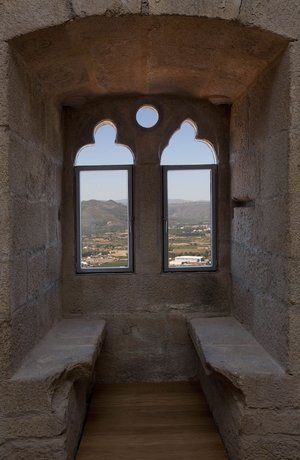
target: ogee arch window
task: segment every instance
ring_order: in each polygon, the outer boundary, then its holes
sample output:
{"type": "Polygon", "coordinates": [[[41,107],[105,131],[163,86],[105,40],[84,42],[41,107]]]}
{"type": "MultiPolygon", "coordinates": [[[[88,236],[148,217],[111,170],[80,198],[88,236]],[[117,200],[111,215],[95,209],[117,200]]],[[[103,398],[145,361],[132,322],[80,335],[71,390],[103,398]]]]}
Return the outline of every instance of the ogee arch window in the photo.
{"type": "Polygon", "coordinates": [[[114,124],[110,121],[103,121],[95,128],[94,135],[95,143],[82,147],[78,152],[75,159],[76,189],[76,228],[77,232],[76,247],[76,268],[78,273],[95,272],[131,272],[133,268],[132,205],[132,166],[134,162],[134,157],[130,149],[126,146],[115,143],[117,130],[114,124]]]}
{"type": "Polygon", "coordinates": [[[216,246],[216,156],[213,146],[207,141],[197,139],[197,128],[194,122],[186,119],[181,125],[180,129],[173,134],[168,145],[163,152],[161,158],[161,163],[163,171],[164,197],[163,231],[164,237],[164,271],[202,271],[215,270],[217,265],[216,246]]]}

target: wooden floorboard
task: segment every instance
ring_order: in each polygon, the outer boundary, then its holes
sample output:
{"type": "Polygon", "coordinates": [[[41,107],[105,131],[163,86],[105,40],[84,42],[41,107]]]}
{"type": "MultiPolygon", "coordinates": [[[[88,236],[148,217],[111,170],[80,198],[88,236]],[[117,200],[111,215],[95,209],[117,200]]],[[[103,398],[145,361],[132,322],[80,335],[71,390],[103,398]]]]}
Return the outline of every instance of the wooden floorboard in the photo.
{"type": "Polygon", "coordinates": [[[199,383],[150,383],[148,384],[128,384],[98,385],[93,394],[86,423],[77,456],[77,460],[228,460],[221,440],[200,387],[199,383]]]}

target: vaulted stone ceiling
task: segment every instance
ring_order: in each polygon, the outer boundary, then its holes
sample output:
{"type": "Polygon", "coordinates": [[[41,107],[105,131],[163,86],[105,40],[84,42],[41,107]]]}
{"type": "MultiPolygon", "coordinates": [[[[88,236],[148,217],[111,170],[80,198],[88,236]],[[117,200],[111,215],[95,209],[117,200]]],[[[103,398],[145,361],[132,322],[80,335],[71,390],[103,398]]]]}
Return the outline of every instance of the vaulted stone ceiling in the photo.
{"type": "Polygon", "coordinates": [[[94,17],[66,23],[61,26],[51,28],[19,37],[11,42],[14,52],[18,54],[46,89],[66,105],[78,105],[95,96],[128,93],[133,94],[174,93],[201,98],[209,98],[216,103],[230,103],[242,95],[264,70],[268,66],[277,59],[287,45],[287,40],[274,34],[220,20],[186,17],[151,17],[126,16],[118,18],[94,17]]]}

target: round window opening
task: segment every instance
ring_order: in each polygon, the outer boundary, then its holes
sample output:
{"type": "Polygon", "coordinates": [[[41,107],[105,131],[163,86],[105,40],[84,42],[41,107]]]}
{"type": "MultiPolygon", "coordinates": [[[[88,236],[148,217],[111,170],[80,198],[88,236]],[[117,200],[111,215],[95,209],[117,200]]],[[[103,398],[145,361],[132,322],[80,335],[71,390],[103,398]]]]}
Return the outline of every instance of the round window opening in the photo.
{"type": "Polygon", "coordinates": [[[136,119],[138,124],[142,127],[146,128],[150,128],[156,125],[159,119],[159,115],[157,110],[153,106],[149,105],[145,105],[141,107],[140,107],[136,114],[136,119]]]}

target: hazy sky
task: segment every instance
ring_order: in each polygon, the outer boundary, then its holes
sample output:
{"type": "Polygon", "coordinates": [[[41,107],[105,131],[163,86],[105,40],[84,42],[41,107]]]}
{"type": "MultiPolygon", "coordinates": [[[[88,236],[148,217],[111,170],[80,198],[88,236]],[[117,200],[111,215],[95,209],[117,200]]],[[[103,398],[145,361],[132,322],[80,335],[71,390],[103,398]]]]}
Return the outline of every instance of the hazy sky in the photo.
{"type": "MultiPolygon", "coordinates": [[[[165,165],[188,164],[210,164],[215,163],[214,153],[209,144],[195,139],[196,131],[192,124],[187,121],[182,124],[180,129],[174,133],[162,155],[161,164],[165,165]]],[[[116,128],[110,124],[102,124],[95,130],[95,143],[84,147],[77,153],[75,165],[100,165],[133,164],[134,160],[130,149],[125,146],[115,144],[116,134],[116,128]]],[[[127,198],[127,172],[106,171],[81,172],[81,200],[88,200],[93,199],[106,200],[110,199],[118,200],[127,198]]],[[[169,172],[169,198],[198,201],[198,200],[210,200],[210,173],[206,171],[190,171],[169,172]]],[[[147,110],[145,116],[145,123],[152,114],[147,110]]]]}
{"type": "Polygon", "coordinates": [[[210,170],[185,170],[183,171],[168,171],[168,199],[177,199],[195,201],[210,201],[210,170]]]}
{"type": "Polygon", "coordinates": [[[80,188],[81,200],[84,201],[94,199],[105,201],[108,200],[113,200],[115,201],[128,198],[128,186],[127,171],[81,171],[80,176],[80,188]]]}

